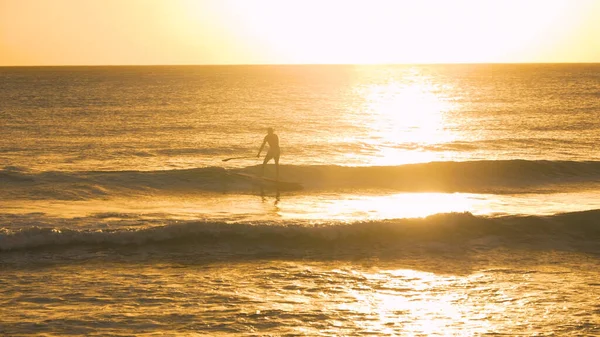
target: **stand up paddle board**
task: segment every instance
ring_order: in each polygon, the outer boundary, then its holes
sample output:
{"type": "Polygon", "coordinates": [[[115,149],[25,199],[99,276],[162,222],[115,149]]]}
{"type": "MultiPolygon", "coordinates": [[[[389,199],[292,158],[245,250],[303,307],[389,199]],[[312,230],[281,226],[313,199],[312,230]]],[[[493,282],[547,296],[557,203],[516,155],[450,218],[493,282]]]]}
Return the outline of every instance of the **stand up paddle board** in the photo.
{"type": "Polygon", "coordinates": [[[290,182],[282,181],[255,175],[251,174],[243,173],[232,172],[231,174],[244,178],[263,185],[268,185],[273,186],[281,190],[300,190],[304,188],[300,183],[294,182],[290,182]]]}

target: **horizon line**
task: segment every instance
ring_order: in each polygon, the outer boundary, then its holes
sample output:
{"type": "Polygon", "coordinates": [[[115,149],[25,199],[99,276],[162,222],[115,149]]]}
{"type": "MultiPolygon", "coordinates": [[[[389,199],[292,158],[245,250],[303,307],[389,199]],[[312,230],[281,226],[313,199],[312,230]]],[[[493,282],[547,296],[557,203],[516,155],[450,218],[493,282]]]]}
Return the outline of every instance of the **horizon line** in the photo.
{"type": "Polygon", "coordinates": [[[600,60],[595,62],[590,61],[584,62],[450,62],[446,63],[442,62],[420,63],[236,63],[192,64],[59,64],[37,65],[0,65],[0,68],[19,67],[138,67],[183,66],[205,66],[209,67],[222,66],[378,66],[415,65],[533,65],[537,64],[541,65],[578,64],[600,64],[600,60]]]}

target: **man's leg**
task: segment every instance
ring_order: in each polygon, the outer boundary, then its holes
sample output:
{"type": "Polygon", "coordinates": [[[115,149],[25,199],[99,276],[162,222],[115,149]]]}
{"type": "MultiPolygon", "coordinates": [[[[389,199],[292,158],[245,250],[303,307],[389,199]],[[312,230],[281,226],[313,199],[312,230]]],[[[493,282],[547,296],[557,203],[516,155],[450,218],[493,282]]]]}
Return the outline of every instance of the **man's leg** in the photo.
{"type": "Polygon", "coordinates": [[[277,153],[274,157],[276,173],[276,179],[278,182],[279,178],[279,153],[277,153]]]}
{"type": "Polygon", "coordinates": [[[268,152],[263,162],[262,171],[262,176],[264,176],[265,170],[265,168],[269,160],[273,158],[272,154],[269,152],[268,152]]]}

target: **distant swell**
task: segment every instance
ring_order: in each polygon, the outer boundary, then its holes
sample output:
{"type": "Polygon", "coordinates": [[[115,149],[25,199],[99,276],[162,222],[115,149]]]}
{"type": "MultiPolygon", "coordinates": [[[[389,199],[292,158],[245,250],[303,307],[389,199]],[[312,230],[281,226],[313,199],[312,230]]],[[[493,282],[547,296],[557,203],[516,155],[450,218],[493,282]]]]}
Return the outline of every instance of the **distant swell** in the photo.
{"type": "MultiPolygon", "coordinates": [[[[393,166],[350,167],[330,165],[285,165],[281,167],[281,179],[302,183],[305,193],[315,190],[350,189],[383,189],[412,192],[428,191],[439,192],[508,193],[552,192],[559,189],[596,188],[600,182],[600,161],[546,161],[502,160],[497,161],[439,162],[393,166]]],[[[0,169],[0,197],[32,199],[57,199],[78,200],[127,194],[162,193],[166,194],[185,193],[196,193],[204,191],[235,192],[251,191],[256,188],[256,182],[230,174],[237,171],[258,174],[261,166],[253,166],[242,169],[226,170],[221,167],[209,167],[183,170],[143,171],[42,172],[38,173],[12,168],[0,169]]],[[[272,174],[273,169],[270,165],[268,174],[272,174]]],[[[273,187],[266,184],[266,188],[273,187]]]]}
{"type": "Polygon", "coordinates": [[[31,227],[19,230],[0,229],[0,252],[20,251],[37,252],[78,247],[94,251],[101,251],[114,248],[139,250],[149,249],[164,252],[186,249],[198,254],[212,254],[214,246],[237,252],[258,251],[285,254],[322,249],[335,249],[340,252],[362,251],[367,253],[375,248],[398,252],[417,247],[439,247],[444,245],[453,249],[488,249],[498,247],[510,247],[552,250],[567,250],[600,253],[600,210],[570,213],[547,216],[522,216],[484,217],[474,216],[469,213],[456,213],[440,214],[421,219],[400,219],[380,221],[364,221],[349,223],[299,224],[290,223],[286,225],[272,222],[250,223],[202,222],[197,221],[175,222],[162,226],[133,230],[83,230],[31,227]]]}

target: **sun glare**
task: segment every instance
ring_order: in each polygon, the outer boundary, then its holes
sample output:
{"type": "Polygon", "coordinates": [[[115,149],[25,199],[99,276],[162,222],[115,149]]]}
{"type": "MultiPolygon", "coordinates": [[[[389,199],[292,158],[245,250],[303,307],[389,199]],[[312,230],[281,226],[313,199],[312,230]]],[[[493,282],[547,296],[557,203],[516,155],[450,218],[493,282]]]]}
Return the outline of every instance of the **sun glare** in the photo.
{"type": "Polygon", "coordinates": [[[38,1],[0,0],[0,65],[151,64],[322,64],[475,63],[530,62],[597,62],[600,49],[598,41],[600,2],[595,0],[455,0],[451,1],[431,0],[326,0],[182,0],[80,1],[74,0],[38,1]]]}
{"type": "Polygon", "coordinates": [[[447,140],[448,136],[443,129],[443,113],[446,108],[444,103],[433,93],[429,85],[421,83],[415,83],[407,85],[402,85],[398,83],[393,83],[382,86],[378,84],[367,89],[366,97],[367,101],[367,112],[373,116],[372,129],[379,137],[386,142],[394,144],[409,142],[428,143],[437,143],[447,140]]]}
{"type": "Polygon", "coordinates": [[[397,218],[417,218],[426,217],[437,213],[468,212],[477,213],[486,211],[489,201],[483,200],[475,195],[459,193],[397,193],[399,194],[357,196],[353,195],[337,195],[331,196],[323,195],[318,198],[318,204],[311,200],[296,199],[293,203],[284,203],[279,213],[284,218],[294,218],[321,219],[325,217],[329,219],[344,221],[392,219],[397,218]],[[311,212],[306,214],[306,208],[310,208],[311,212]]]}
{"type": "MultiPolygon", "coordinates": [[[[388,329],[398,323],[398,313],[411,317],[403,322],[403,327],[408,331],[416,331],[428,335],[441,335],[445,330],[448,335],[459,335],[461,330],[469,323],[469,318],[480,317],[500,312],[502,308],[493,304],[484,305],[486,312],[479,312],[476,304],[469,300],[467,292],[461,291],[479,275],[474,275],[465,277],[439,274],[423,271],[407,269],[394,269],[360,273],[360,275],[371,282],[377,284],[385,291],[366,293],[356,289],[350,289],[347,294],[355,300],[340,305],[340,309],[368,315],[372,315],[373,319],[360,322],[364,329],[372,329],[376,331],[388,331],[394,335],[394,329],[388,329]],[[392,289],[403,289],[399,292],[388,291],[392,289]],[[447,291],[447,289],[459,289],[452,291],[447,291]],[[435,294],[425,296],[421,294],[435,294]]],[[[494,327],[491,322],[484,322],[480,325],[472,328],[478,332],[483,333],[494,327]]]]}
{"type": "Polygon", "coordinates": [[[365,100],[361,110],[370,116],[370,123],[367,127],[370,133],[367,141],[373,142],[372,146],[379,149],[378,159],[368,164],[379,165],[394,165],[434,160],[435,153],[422,149],[429,144],[438,144],[452,141],[456,137],[446,126],[446,114],[454,108],[453,104],[441,94],[443,90],[440,84],[433,84],[424,76],[413,69],[401,82],[395,81],[382,84],[374,84],[357,90],[357,94],[365,100]]]}
{"type": "Polygon", "coordinates": [[[423,0],[419,1],[389,0],[371,1],[318,1],[314,0],[294,1],[259,0],[254,1],[228,0],[213,2],[208,6],[203,2],[186,0],[181,7],[187,20],[180,28],[199,35],[199,27],[213,21],[219,21],[220,44],[224,46],[236,44],[239,50],[261,51],[263,63],[441,63],[464,62],[511,62],[526,58],[540,58],[544,47],[550,47],[544,36],[550,34],[555,37],[556,24],[563,18],[562,35],[573,29],[575,18],[566,15],[575,5],[566,0],[544,1],[478,1],[474,0],[444,1],[423,0]]]}

